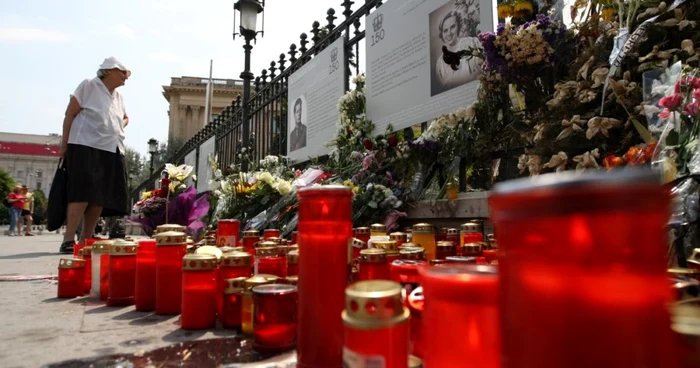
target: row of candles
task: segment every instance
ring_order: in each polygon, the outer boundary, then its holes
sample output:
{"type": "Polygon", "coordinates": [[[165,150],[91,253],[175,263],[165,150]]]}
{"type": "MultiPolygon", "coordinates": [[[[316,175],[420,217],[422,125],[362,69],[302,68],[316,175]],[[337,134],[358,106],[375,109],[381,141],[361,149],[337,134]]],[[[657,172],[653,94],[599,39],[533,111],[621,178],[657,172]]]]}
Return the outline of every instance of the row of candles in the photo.
{"type": "MultiPolygon", "coordinates": [[[[352,192],[341,186],[308,187],[299,191],[299,213],[297,249],[277,237],[261,242],[259,238],[247,246],[245,231],[242,242],[258,279],[225,278],[223,290],[241,290],[242,299],[251,294],[252,327],[256,349],[297,347],[297,367],[385,366],[403,368],[409,366],[409,354],[422,357],[424,367],[562,367],[621,366],[676,367],[667,306],[671,296],[664,260],[665,228],[669,205],[669,194],[648,175],[608,173],[555,178],[545,175],[530,181],[504,185],[490,194],[489,203],[498,241],[485,241],[477,224],[463,226],[458,240],[429,231],[427,224],[416,225],[404,235],[368,231],[369,239],[362,239],[367,229],[352,229],[352,192]],[[286,268],[266,268],[265,272],[297,272],[296,286],[286,277],[260,274],[261,260],[283,258],[286,268]],[[267,241],[278,245],[276,253],[269,253],[267,241]],[[465,230],[472,230],[474,238],[465,239],[465,230]],[[375,267],[385,261],[390,268],[375,267]]],[[[161,252],[176,234],[166,232],[156,235],[156,314],[161,299],[168,300],[179,282],[183,328],[186,314],[187,256],[183,245],[174,257],[161,252]],[[167,291],[159,292],[162,263],[173,266],[164,283],[167,291]]],[[[220,222],[218,244],[237,244],[238,229],[225,235],[228,222],[220,222]]],[[[241,319],[246,319],[245,304],[241,303],[241,319]]],[[[184,242],[184,234],[177,234],[177,243],[184,242]]],[[[217,263],[220,275],[225,256],[217,263]]]]}

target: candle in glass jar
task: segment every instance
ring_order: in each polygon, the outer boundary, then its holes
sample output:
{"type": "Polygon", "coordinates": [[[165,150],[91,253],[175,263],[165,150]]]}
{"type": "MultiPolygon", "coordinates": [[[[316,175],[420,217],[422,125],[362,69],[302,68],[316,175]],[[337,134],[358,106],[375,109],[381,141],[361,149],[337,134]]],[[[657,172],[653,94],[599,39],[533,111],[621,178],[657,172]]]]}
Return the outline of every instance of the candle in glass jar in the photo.
{"type": "MultiPolygon", "coordinates": [[[[180,232],[185,233],[186,231],[186,227],[182,225],[176,224],[164,224],[156,227],[156,234],[157,234],[165,232],[180,232]]],[[[217,233],[214,231],[213,236],[217,233]]]]}
{"type": "Polygon", "coordinates": [[[387,235],[387,230],[385,224],[375,223],[370,226],[370,235],[371,237],[380,236],[382,237],[387,235]]]}
{"type": "Polygon", "coordinates": [[[482,256],[483,244],[481,243],[471,242],[473,243],[465,243],[459,248],[458,255],[465,257],[478,257],[482,256]]]}
{"type": "Polygon", "coordinates": [[[446,230],[446,234],[445,241],[451,242],[456,245],[461,243],[460,242],[460,236],[459,229],[453,228],[447,228],[446,230]]]}
{"type": "Polygon", "coordinates": [[[299,254],[298,250],[291,250],[287,255],[287,277],[292,276],[297,276],[298,274],[298,264],[299,254]]]}
{"type": "Polygon", "coordinates": [[[74,258],[78,258],[80,250],[81,250],[85,247],[85,243],[79,242],[74,244],[73,252],[73,256],[74,258]]]}
{"type": "Polygon", "coordinates": [[[425,260],[425,249],[421,247],[406,247],[399,250],[399,259],[404,260],[425,260]]]}
{"type": "Polygon", "coordinates": [[[221,219],[218,221],[217,232],[217,246],[229,246],[233,247],[237,246],[237,241],[239,236],[240,228],[240,224],[239,220],[235,219],[221,219]]]}
{"type": "Polygon", "coordinates": [[[450,368],[487,367],[497,368],[501,366],[500,357],[499,317],[497,301],[498,297],[498,276],[494,267],[487,266],[462,266],[453,268],[443,267],[421,269],[422,279],[423,295],[426,300],[423,313],[423,340],[424,344],[423,359],[425,366],[450,368]]]}
{"type": "Polygon", "coordinates": [[[348,254],[348,245],[352,235],[352,190],[343,186],[318,186],[303,188],[298,191],[299,205],[298,219],[299,247],[304,254],[299,260],[299,282],[298,286],[299,304],[297,350],[297,367],[302,368],[318,367],[329,368],[342,368],[343,322],[338,316],[344,308],[345,302],[344,290],[348,282],[348,274],[352,266],[348,254]]]}
{"type": "Polygon", "coordinates": [[[92,275],[91,271],[92,259],[92,246],[87,246],[81,249],[79,253],[78,258],[85,260],[84,275],[85,275],[84,282],[84,294],[89,294],[91,289],[91,281],[92,275]]]}
{"type": "Polygon", "coordinates": [[[93,243],[92,252],[91,279],[91,288],[90,295],[99,298],[101,297],[101,288],[102,268],[104,267],[105,271],[108,270],[109,265],[108,261],[103,266],[102,261],[102,256],[107,255],[106,259],[108,260],[108,256],[113,241],[109,240],[100,240],[93,243]]]}
{"type": "Polygon", "coordinates": [[[254,274],[270,274],[282,278],[286,277],[286,258],[280,255],[277,247],[263,247],[259,248],[256,248],[255,269],[254,274]]]}
{"type": "Polygon", "coordinates": [[[455,243],[451,241],[442,241],[437,243],[436,244],[436,259],[440,259],[443,260],[447,257],[456,255],[455,243]]]}
{"type": "Polygon", "coordinates": [[[362,367],[407,368],[409,352],[409,310],[402,305],[400,284],[385,280],[360,281],[349,286],[346,290],[346,305],[341,317],[345,325],[344,332],[343,362],[345,367],[362,367]]]}
{"type": "Polygon", "coordinates": [[[449,256],[445,258],[445,260],[448,264],[476,264],[476,257],[458,256],[449,256]]]}
{"type": "Polygon", "coordinates": [[[289,284],[274,284],[257,286],[252,289],[254,298],[253,347],[256,351],[269,353],[289,350],[295,347],[297,330],[297,287],[289,284]]]}
{"type": "Polygon", "coordinates": [[[434,232],[434,228],[431,224],[425,223],[421,223],[413,226],[412,242],[416,243],[425,248],[426,258],[427,260],[431,260],[435,258],[436,254],[436,241],[434,232]]]}
{"type": "Polygon", "coordinates": [[[99,286],[99,296],[100,300],[106,301],[108,299],[109,291],[109,270],[111,257],[109,252],[100,254],[99,286]]]}
{"type": "Polygon", "coordinates": [[[392,240],[396,242],[398,248],[399,247],[400,248],[403,244],[408,243],[408,237],[406,233],[402,232],[395,232],[390,234],[390,240],[392,240]]]}
{"type": "Polygon", "coordinates": [[[239,278],[228,279],[224,281],[225,287],[223,293],[223,308],[221,313],[219,313],[219,318],[224,328],[241,328],[242,315],[243,293],[246,277],[237,277],[239,278]]]}
{"type": "Polygon", "coordinates": [[[659,174],[648,170],[626,168],[618,171],[550,174],[498,184],[489,196],[489,207],[502,254],[499,260],[500,281],[499,304],[501,320],[502,355],[505,367],[674,367],[674,361],[668,304],[673,300],[666,272],[667,231],[665,227],[669,218],[670,192],[661,185],[659,174]],[[588,337],[584,343],[576,343],[583,336],[588,337]]]}
{"type": "Polygon", "coordinates": [[[190,330],[195,330],[206,329],[215,327],[216,323],[218,295],[218,264],[216,256],[208,254],[187,254],[182,259],[182,301],[180,322],[183,329],[190,330]]]}
{"type": "Polygon", "coordinates": [[[285,282],[286,284],[295,285],[295,286],[298,285],[298,277],[297,275],[293,275],[291,276],[287,276],[287,278],[285,278],[285,282]]]}
{"type": "Polygon", "coordinates": [[[111,247],[110,251],[109,274],[109,287],[107,303],[108,306],[123,306],[130,305],[134,303],[136,269],[136,252],[137,244],[136,242],[119,239],[111,247]]]}
{"type": "Polygon", "coordinates": [[[167,315],[178,314],[181,312],[182,290],[182,259],[185,255],[186,251],[186,237],[185,233],[177,232],[164,232],[156,235],[156,300],[155,313],[161,315],[167,315]]]}
{"type": "Polygon", "coordinates": [[[261,275],[256,275],[245,280],[245,287],[242,293],[241,320],[242,332],[249,335],[253,335],[254,315],[254,302],[252,289],[257,286],[269,284],[274,282],[274,279],[261,275]]]}
{"type": "Polygon", "coordinates": [[[264,229],[263,232],[263,239],[268,240],[266,239],[274,238],[278,238],[280,235],[280,230],[278,229],[264,229]]]}
{"type": "Polygon", "coordinates": [[[370,238],[371,232],[369,227],[359,227],[353,229],[353,237],[357,239],[358,239],[366,244],[369,242],[370,238]]]}
{"type": "Polygon", "coordinates": [[[390,273],[389,264],[386,257],[386,253],[383,249],[373,248],[362,250],[359,260],[359,271],[358,280],[390,280],[390,273]]]}
{"type": "Polygon", "coordinates": [[[483,237],[482,228],[480,224],[474,221],[470,221],[461,225],[460,236],[460,247],[467,243],[472,243],[483,242],[484,238],[483,237]]]}
{"type": "Polygon", "coordinates": [[[446,241],[447,235],[447,228],[443,227],[441,227],[435,235],[435,238],[436,242],[442,241],[446,241]]]}
{"type": "Polygon", "coordinates": [[[155,308],[156,286],[156,243],[154,239],[138,240],[138,246],[136,252],[136,272],[134,298],[135,309],[139,311],[153,311],[155,308]]]}
{"type": "Polygon", "coordinates": [[[252,254],[254,253],[255,243],[259,242],[260,240],[259,231],[255,230],[247,230],[243,232],[243,237],[242,246],[244,246],[245,247],[247,252],[252,254]]]}
{"type": "Polygon", "coordinates": [[[246,252],[230,252],[223,254],[219,262],[219,273],[218,312],[222,313],[224,292],[225,286],[226,288],[225,280],[238,278],[242,277],[246,279],[252,276],[252,255],[246,252]]]}
{"type": "Polygon", "coordinates": [[[353,238],[352,241],[352,259],[356,259],[360,257],[360,253],[362,250],[367,248],[367,243],[357,238],[353,238]]]}
{"type": "Polygon", "coordinates": [[[382,249],[386,252],[386,257],[389,264],[395,260],[400,259],[400,254],[396,242],[391,240],[380,240],[372,242],[375,248],[382,249]]]}
{"type": "Polygon", "coordinates": [[[83,259],[73,258],[64,258],[59,259],[58,270],[58,277],[57,298],[73,298],[82,296],[84,294],[85,272],[85,262],[83,259]]]}
{"type": "Polygon", "coordinates": [[[498,250],[494,249],[486,249],[482,251],[484,257],[487,263],[491,265],[498,265],[498,250]]]}

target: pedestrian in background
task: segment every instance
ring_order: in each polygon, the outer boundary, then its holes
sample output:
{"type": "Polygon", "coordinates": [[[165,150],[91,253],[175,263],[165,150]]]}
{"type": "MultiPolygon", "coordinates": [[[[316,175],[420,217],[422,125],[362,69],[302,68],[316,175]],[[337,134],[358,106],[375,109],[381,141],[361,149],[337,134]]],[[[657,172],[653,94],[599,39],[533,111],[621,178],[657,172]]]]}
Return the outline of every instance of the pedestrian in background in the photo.
{"type": "Polygon", "coordinates": [[[29,236],[33,236],[31,227],[33,223],[34,203],[33,193],[28,191],[28,187],[26,184],[22,186],[22,194],[24,198],[24,208],[22,209],[20,218],[18,224],[18,234],[22,234],[22,226],[24,223],[24,235],[29,236]]]}
{"type": "Polygon", "coordinates": [[[17,229],[20,216],[24,207],[24,198],[22,195],[22,186],[16,186],[8,195],[7,199],[11,206],[9,210],[10,210],[10,227],[8,235],[13,236],[19,235],[17,229]]]}
{"type": "Polygon", "coordinates": [[[127,178],[124,155],[125,150],[124,141],[125,137],[124,128],[128,125],[129,121],[121,95],[116,89],[124,85],[131,73],[120,61],[113,57],[108,57],[99,67],[96,78],[83,80],[71,96],[65,115],[63,125],[63,137],[60,154],[64,161],[67,173],[67,183],[66,194],[67,202],[66,231],[59,252],[72,253],[75,242],[76,231],[81,218],[83,222],[79,241],[83,243],[85,239],[93,237],[93,233],[100,216],[123,216],[127,214],[127,178]]]}

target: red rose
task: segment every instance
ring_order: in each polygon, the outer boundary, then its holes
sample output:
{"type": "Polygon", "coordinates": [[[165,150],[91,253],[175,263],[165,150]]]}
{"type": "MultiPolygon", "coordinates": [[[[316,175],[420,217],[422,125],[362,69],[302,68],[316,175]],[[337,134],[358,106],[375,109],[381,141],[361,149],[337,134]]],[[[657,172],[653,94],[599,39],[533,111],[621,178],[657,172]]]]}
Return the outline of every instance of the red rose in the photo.
{"type": "Polygon", "coordinates": [[[372,150],[373,148],[373,142],[368,138],[366,138],[363,142],[363,146],[368,150],[372,150]]]}
{"type": "Polygon", "coordinates": [[[659,102],[660,105],[671,110],[677,109],[682,103],[683,102],[683,98],[682,96],[678,94],[674,94],[674,95],[661,98],[659,102]]]}
{"type": "Polygon", "coordinates": [[[398,137],[394,134],[390,136],[388,140],[388,143],[390,147],[396,147],[396,146],[398,143],[398,137]]]}

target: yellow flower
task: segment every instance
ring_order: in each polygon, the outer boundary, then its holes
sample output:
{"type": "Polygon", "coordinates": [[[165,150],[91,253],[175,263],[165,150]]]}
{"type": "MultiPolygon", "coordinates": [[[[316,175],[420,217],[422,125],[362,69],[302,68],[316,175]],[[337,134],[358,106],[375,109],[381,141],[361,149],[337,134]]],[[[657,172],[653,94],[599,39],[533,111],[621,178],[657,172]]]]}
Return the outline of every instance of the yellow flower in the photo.
{"type": "Polygon", "coordinates": [[[348,180],[350,179],[343,181],[343,185],[349,187],[353,187],[353,183],[352,180],[348,180]]]}
{"type": "Polygon", "coordinates": [[[150,191],[145,191],[147,192],[143,192],[141,197],[142,199],[143,200],[147,199],[151,197],[152,197],[152,192],[150,191]]]}
{"type": "Polygon", "coordinates": [[[359,193],[360,189],[360,187],[358,186],[353,186],[352,188],[352,192],[355,193],[359,193]]]}
{"type": "Polygon", "coordinates": [[[513,16],[513,5],[509,2],[503,2],[497,6],[497,10],[498,18],[501,19],[505,19],[513,16]]]}
{"type": "Polygon", "coordinates": [[[529,0],[516,0],[514,4],[513,9],[514,16],[520,18],[524,18],[528,17],[533,13],[534,9],[532,2],[529,0]]]}
{"type": "Polygon", "coordinates": [[[615,17],[617,12],[615,7],[611,5],[606,5],[608,6],[604,6],[601,13],[602,13],[602,18],[606,21],[612,21],[615,17]]]}

